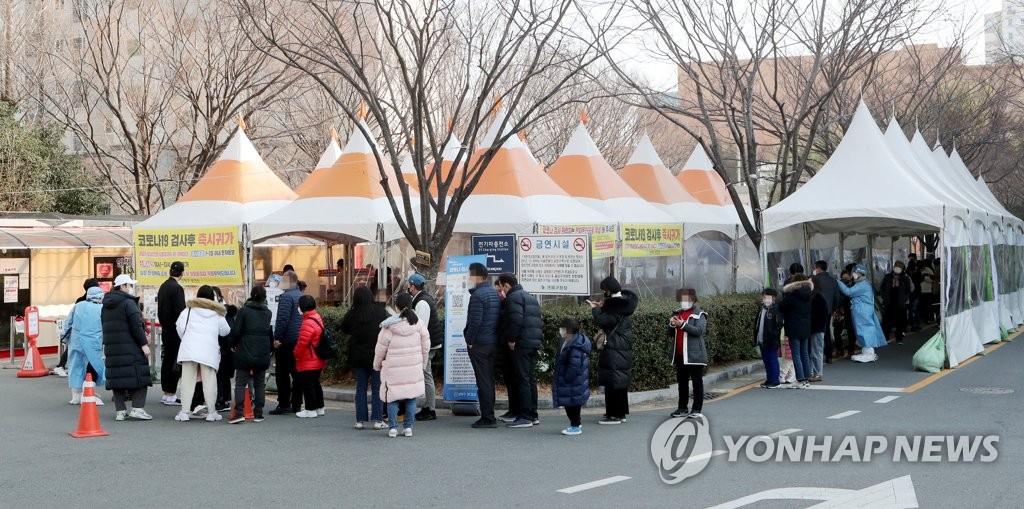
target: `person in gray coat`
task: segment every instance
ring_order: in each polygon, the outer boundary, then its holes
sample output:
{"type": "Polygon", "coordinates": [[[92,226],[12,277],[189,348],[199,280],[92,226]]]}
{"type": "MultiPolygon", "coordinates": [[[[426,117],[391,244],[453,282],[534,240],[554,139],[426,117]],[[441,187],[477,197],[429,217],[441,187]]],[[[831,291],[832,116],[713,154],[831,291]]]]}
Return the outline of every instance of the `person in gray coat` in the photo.
{"type": "Polygon", "coordinates": [[[678,289],[676,295],[679,308],[675,310],[669,320],[669,336],[673,341],[673,353],[671,359],[676,369],[678,388],[678,409],[670,415],[674,418],[701,418],[704,392],[703,383],[703,372],[708,363],[708,357],[705,341],[708,315],[697,304],[697,295],[695,289],[689,288],[678,289]],[[689,388],[691,381],[693,386],[693,401],[692,412],[688,410],[689,388]]]}

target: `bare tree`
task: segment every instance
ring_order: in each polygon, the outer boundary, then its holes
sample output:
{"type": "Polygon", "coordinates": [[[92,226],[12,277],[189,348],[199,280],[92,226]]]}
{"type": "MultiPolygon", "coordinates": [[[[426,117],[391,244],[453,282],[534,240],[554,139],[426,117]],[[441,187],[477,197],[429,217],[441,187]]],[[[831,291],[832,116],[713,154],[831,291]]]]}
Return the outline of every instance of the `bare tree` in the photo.
{"type": "MultiPolygon", "coordinates": [[[[582,71],[603,56],[593,44],[572,31],[572,26],[585,15],[578,0],[516,1],[494,4],[462,0],[442,0],[434,2],[369,0],[334,2],[275,0],[236,0],[239,15],[251,25],[254,42],[268,45],[268,53],[316,80],[351,123],[357,123],[359,105],[338,94],[332,84],[344,83],[365,102],[371,124],[380,130],[380,147],[374,154],[381,168],[382,183],[400,227],[414,249],[431,254],[431,262],[418,268],[431,276],[437,272],[440,260],[454,229],[460,208],[505,140],[570,103],[579,103],[583,98],[561,99],[558,91],[583,79],[582,71]],[[483,138],[498,96],[509,113],[493,143],[478,157],[470,157],[470,152],[483,138]],[[408,150],[417,172],[420,206],[413,208],[413,192],[400,176],[400,156],[408,150]],[[455,132],[465,144],[448,175],[441,174],[441,152],[446,140],[455,132]],[[389,179],[396,179],[398,192],[393,191],[389,179]]],[[[376,138],[370,132],[360,133],[368,139],[376,138]]]]}

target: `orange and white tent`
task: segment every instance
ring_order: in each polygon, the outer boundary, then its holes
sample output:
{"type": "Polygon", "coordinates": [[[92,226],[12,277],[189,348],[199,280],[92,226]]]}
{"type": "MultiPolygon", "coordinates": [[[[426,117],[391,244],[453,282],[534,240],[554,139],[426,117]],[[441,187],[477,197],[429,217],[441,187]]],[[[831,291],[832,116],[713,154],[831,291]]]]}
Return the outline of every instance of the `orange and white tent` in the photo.
{"type": "Polygon", "coordinates": [[[585,205],[620,223],[670,224],[679,222],[668,213],[643,198],[616,173],[603,157],[582,121],[574,131],[567,145],[560,156],[549,169],[548,175],[567,192],[585,205]]]}
{"type": "MultiPolygon", "coordinates": [[[[320,158],[310,176],[317,172],[331,168],[340,157],[342,153],[341,147],[339,146],[337,133],[335,132],[320,158]]],[[[308,190],[307,184],[312,180],[308,177],[295,191],[299,195],[308,190]]]]}
{"type": "Polygon", "coordinates": [[[684,223],[684,234],[687,238],[701,231],[712,230],[734,235],[736,223],[734,214],[728,214],[722,207],[705,204],[690,194],[664,164],[654,147],[648,135],[644,134],[626,165],[620,173],[621,178],[644,199],[668,212],[676,221],[684,223]]]}
{"type": "MultiPolygon", "coordinates": [[[[684,188],[700,202],[713,207],[718,207],[731,220],[732,224],[739,224],[739,216],[722,178],[714,169],[713,164],[702,146],[698,144],[680,172],[677,178],[684,188]]],[[[751,217],[751,211],[745,208],[747,215],[751,217]]],[[[726,233],[735,236],[735,230],[726,233]]]]}
{"type": "Polygon", "coordinates": [[[303,190],[295,201],[273,214],[268,215],[255,222],[251,227],[253,239],[258,240],[291,233],[309,233],[329,240],[346,241],[356,239],[371,241],[379,239],[378,228],[382,229],[384,241],[396,240],[404,236],[395,218],[389,201],[381,184],[381,174],[373,152],[376,141],[367,139],[362,130],[370,132],[365,122],[361,120],[361,126],[354,129],[340,157],[331,167],[314,172],[303,185],[303,190]]]}
{"type": "MultiPolygon", "coordinates": [[[[464,233],[511,233],[526,234],[533,233],[536,225],[588,225],[611,224],[616,222],[576,200],[554,182],[540,167],[523,140],[513,133],[497,151],[472,192],[462,205],[454,231],[464,233]]],[[[481,157],[494,141],[509,132],[499,133],[507,115],[504,109],[498,111],[493,124],[481,143],[481,147],[474,155],[474,159],[481,157]]]]}
{"type": "Polygon", "coordinates": [[[243,128],[239,128],[219,158],[193,187],[174,204],[135,226],[135,229],[149,229],[237,225],[239,228],[285,207],[297,197],[296,193],[277,176],[264,162],[244,132],[243,128]]]}

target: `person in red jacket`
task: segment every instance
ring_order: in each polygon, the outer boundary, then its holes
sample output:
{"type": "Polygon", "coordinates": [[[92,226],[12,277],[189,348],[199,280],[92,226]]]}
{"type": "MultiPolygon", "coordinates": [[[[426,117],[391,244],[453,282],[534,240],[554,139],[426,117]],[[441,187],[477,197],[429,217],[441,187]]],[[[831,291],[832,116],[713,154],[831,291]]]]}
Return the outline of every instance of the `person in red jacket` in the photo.
{"type": "Polygon", "coordinates": [[[316,346],[319,342],[324,327],[323,320],[316,310],[316,302],[314,297],[304,294],[299,300],[299,308],[303,315],[302,323],[299,334],[298,340],[294,349],[297,377],[305,403],[305,410],[295,413],[298,418],[313,418],[324,415],[324,406],[323,391],[320,380],[321,372],[326,366],[326,362],[318,357],[315,352],[316,346]]]}

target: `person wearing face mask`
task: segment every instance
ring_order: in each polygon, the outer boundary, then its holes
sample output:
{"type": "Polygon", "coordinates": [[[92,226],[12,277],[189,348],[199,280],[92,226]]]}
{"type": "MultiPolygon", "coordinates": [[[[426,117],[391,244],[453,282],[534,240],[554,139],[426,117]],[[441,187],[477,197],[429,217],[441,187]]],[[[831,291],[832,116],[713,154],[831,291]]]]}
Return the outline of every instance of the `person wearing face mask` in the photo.
{"type": "Polygon", "coordinates": [[[813,282],[803,274],[802,269],[792,276],[783,288],[783,297],[779,304],[779,309],[785,320],[785,332],[790,345],[797,382],[788,387],[798,389],[805,389],[810,386],[811,368],[810,355],[811,317],[813,290],[813,282]]]}
{"type": "MultiPolygon", "coordinates": [[[[232,398],[231,381],[235,371],[234,362],[234,357],[231,347],[231,335],[225,335],[219,338],[220,345],[221,359],[217,372],[217,392],[216,411],[223,412],[230,410],[232,398]]],[[[225,307],[226,311],[225,318],[230,328],[233,328],[235,319],[238,312],[237,306],[227,304],[219,287],[214,286],[215,301],[225,307]]]]}
{"type": "Polygon", "coordinates": [[[814,263],[812,280],[814,287],[814,297],[812,303],[812,328],[811,349],[812,371],[811,382],[821,382],[823,373],[823,364],[832,364],[834,341],[831,332],[830,325],[832,314],[839,304],[841,297],[837,287],[838,283],[834,277],[828,273],[828,263],[823,260],[819,260],[814,263]]]}
{"type": "Polygon", "coordinates": [[[755,345],[759,348],[765,368],[766,381],[759,386],[768,389],[778,388],[781,384],[780,379],[779,350],[782,331],[784,321],[777,302],[778,292],[773,288],[768,287],[762,291],[762,303],[754,326],[755,336],[755,345]]]}
{"type": "MultiPolygon", "coordinates": [[[[833,314],[834,358],[840,358],[848,354],[852,356],[857,349],[855,324],[853,320],[850,299],[839,292],[839,304],[833,314]],[[846,333],[845,347],[841,336],[844,329],[846,333]]],[[[850,264],[845,267],[840,276],[839,286],[849,287],[853,285],[853,278],[852,273],[857,264],[850,264]]]]}
{"type": "Polygon", "coordinates": [[[674,418],[701,418],[704,392],[703,387],[703,371],[708,362],[708,357],[704,337],[707,325],[707,314],[697,304],[696,290],[689,288],[681,288],[676,293],[679,309],[675,310],[670,318],[668,334],[673,344],[673,352],[670,360],[676,368],[678,391],[678,409],[670,415],[674,418]],[[693,387],[693,399],[692,412],[688,410],[689,388],[691,380],[693,387]]]}
{"type": "Polygon", "coordinates": [[[629,412],[628,397],[628,389],[631,381],[633,325],[632,316],[639,304],[639,296],[634,292],[622,289],[620,283],[613,277],[607,277],[599,284],[605,298],[602,302],[589,301],[594,322],[605,334],[606,340],[598,355],[598,383],[605,388],[606,415],[598,422],[602,425],[616,425],[624,423],[629,412]]]}
{"type": "Polygon", "coordinates": [[[415,416],[417,421],[427,421],[436,419],[436,392],[432,369],[432,361],[443,346],[444,334],[444,327],[438,315],[436,302],[432,296],[423,290],[427,282],[423,275],[415,273],[408,278],[407,292],[413,297],[412,306],[419,320],[426,324],[430,337],[430,349],[428,359],[424,366],[424,374],[425,394],[422,408],[415,416]]]}
{"type": "Polygon", "coordinates": [[[857,264],[852,272],[853,286],[838,285],[840,292],[851,299],[851,317],[855,324],[858,345],[861,347],[861,353],[850,358],[856,362],[875,362],[878,358],[875,349],[886,345],[886,340],[874,309],[874,292],[871,284],[866,281],[867,270],[863,265],[857,264]]]}
{"type": "Polygon", "coordinates": [[[890,331],[895,327],[895,338],[898,345],[902,344],[908,317],[907,307],[911,296],[914,290],[914,284],[908,275],[904,272],[905,266],[902,261],[896,261],[892,271],[885,275],[878,292],[882,296],[883,306],[883,313],[882,326],[883,336],[887,337],[890,331]]]}
{"type": "Polygon", "coordinates": [[[506,375],[506,382],[511,410],[514,406],[515,415],[501,418],[509,428],[528,428],[538,424],[536,371],[537,355],[543,341],[543,321],[540,305],[537,299],[523,288],[512,273],[504,273],[498,277],[497,286],[505,296],[500,323],[499,340],[508,346],[512,369],[511,377],[506,375]],[[512,405],[514,400],[518,401],[518,405],[512,405]]]}
{"type": "Polygon", "coordinates": [[[589,379],[590,354],[592,347],[590,339],[579,331],[578,321],[566,317],[561,323],[559,330],[559,344],[555,358],[552,382],[552,398],[554,407],[563,406],[570,422],[568,427],[560,432],[564,435],[573,436],[582,434],[581,410],[590,397],[589,379]]]}
{"type": "Polygon", "coordinates": [[[144,409],[146,401],[147,388],[152,385],[150,369],[148,359],[150,351],[138,300],[134,295],[134,288],[136,281],[126,274],[121,274],[114,280],[114,288],[103,297],[101,315],[106,382],[106,388],[112,391],[116,414],[115,420],[123,421],[127,418],[143,420],[153,419],[144,409]],[[126,400],[130,396],[133,409],[127,412],[126,400]]]}
{"type": "Polygon", "coordinates": [[[488,276],[487,267],[479,263],[472,263],[469,268],[470,298],[467,311],[467,318],[464,334],[470,360],[473,368],[478,390],[478,397],[481,417],[472,424],[472,428],[497,428],[498,424],[494,414],[495,386],[494,364],[497,341],[497,327],[501,306],[501,300],[496,289],[487,280],[488,276]]]}

